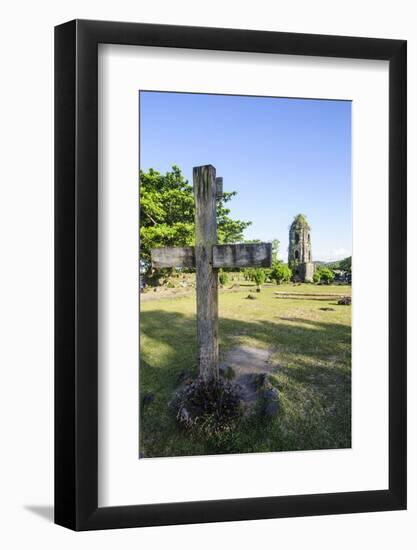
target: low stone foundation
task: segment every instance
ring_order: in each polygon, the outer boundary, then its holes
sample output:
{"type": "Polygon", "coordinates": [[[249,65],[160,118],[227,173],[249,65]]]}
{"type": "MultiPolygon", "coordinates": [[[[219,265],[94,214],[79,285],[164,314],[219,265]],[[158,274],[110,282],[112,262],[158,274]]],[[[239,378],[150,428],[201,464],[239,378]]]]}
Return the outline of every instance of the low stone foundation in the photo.
{"type": "Polygon", "coordinates": [[[313,278],[315,270],[315,266],[313,262],[307,262],[300,264],[298,270],[299,277],[302,282],[313,282],[313,278]]]}

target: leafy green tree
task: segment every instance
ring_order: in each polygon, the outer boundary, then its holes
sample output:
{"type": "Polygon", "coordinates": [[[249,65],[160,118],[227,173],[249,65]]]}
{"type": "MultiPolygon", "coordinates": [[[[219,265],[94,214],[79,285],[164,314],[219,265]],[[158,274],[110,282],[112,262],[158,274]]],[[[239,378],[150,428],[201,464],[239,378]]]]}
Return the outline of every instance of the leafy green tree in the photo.
{"type": "MultiPolygon", "coordinates": [[[[141,250],[141,264],[143,271],[147,272],[150,268],[150,253],[152,248],[168,246],[194,246],[194,234],[195,230],[194,215],[195,207],[193,189],[183,175],[179,167],[174,165],[171,171],[162,174],[152,168],[147,172],[140,171],[140,228],[141,250]]],[[[218,243],[231,243],[243,240],[243,231],[252,223],[233,219],[229,216],[230,210],[225,206],[237,192],[225,192],[217,204],[218,243]]]]}
{"type": "Polygon", "coordinates": [[[339,262],[339,266],[341,270],[349,272],[351,272],[352,258],[353,257],[347,257],[339,262]]]}
{"type": "Polygon", "coordinates": [[[351,272],[352,257],[350,256],[338,261],[327,263],[326,266],[330,269],[344,270],[343,271],[351,272]]]}
{"type": "Polygon", "coordinates": [[[277,285],[290,281],[292,276],[292,271],[287,265],[282,262],[277,262],[273,264],[271,275],[271,279],[275,281],[277,285]]]}
{"type": "Polygon", "coordinates": [[[314,273],[313,280],[316,283],[322,283],[329,284],[333,282],[335,276],[333,271],[330,269],[326,267],[321,267],[314,273]]]}
{"type": "Polygon", "coordinates": [[[272,242],[272,262],[279,262],[278,253],[279,255],[280,241],[277,239],[273,239],[272,242]]]}
{"type": "Polygon", "coordinates": [[[257,268],[252,270],[252,280],[258,287],[260,290],[260,286],[265,283],[266,278],[266,274],[264,269],[260,268],[257,268]]]}

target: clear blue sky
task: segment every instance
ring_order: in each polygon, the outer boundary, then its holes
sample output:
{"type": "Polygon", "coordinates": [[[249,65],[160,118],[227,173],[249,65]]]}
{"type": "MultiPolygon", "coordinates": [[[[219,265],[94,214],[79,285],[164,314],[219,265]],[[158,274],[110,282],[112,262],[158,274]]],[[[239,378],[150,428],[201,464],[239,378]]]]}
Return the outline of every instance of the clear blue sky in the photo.
{"type": "Polygon", "coordinates": [[[193,166],[211,164],[216,167],[217,176],[223,176],[224,191],[237,191],[237,196],[229,203],[232,217],[253,221],[245,233],[245,239],[259,239],[266,242],[278,237],[281,243],[280,255],[286,261],[287,255],[289,225],[296,214],[302,213],[306,215],[312,228],[312,246],[313,260],[333,260],[351,255],[351,102],[345,101],[319,100],[154,92],[140,92],[140,166],[143,171],[153,168],[161,172],[167,171],[176,163],[191,183],[193,166]]]}

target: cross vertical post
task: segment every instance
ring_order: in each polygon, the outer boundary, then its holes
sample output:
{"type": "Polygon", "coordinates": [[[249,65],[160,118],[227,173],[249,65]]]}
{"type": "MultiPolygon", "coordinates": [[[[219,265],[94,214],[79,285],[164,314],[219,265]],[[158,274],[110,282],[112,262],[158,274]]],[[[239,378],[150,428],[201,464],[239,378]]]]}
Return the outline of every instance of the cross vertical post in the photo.
{"type": "Polygon", "coordinates": [[[199,371],[204,380],[217,379],[219,375],[218,358],[218,269],[213,267],[213,246],[217,244],[216,199],[217,195],[216,170],[212,165],[193,167],[193,182],[195,202],[195,251],[197,310],[197,336],[199,371]]]}

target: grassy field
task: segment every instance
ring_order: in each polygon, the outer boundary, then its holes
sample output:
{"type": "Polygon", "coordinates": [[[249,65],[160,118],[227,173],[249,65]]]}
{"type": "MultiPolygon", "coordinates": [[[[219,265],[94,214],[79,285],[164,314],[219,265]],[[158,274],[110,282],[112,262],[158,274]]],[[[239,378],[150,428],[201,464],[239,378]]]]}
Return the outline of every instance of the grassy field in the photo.
{"type": "Polygon", "coordinates": [[[188,369],[197,375],[196,344],[195,297],[193,291],[178,297],[162,297],[141,301],[141,355],[140,378],[141,404],[143,396],[152,394],[153,400],[141,407],[140,451],[142,456],[149,457],[340,448],[351,447],[351,307],[338,305],[335,299],[318,300],[310,298],[277,298],[274,292],[304,293],[308,292],[350,294],[351,288],[347,286],[285,285],[264,285],[261,292],[255,294],[251,283],[241,283],[239,290],[221,289],[219,300],[220,326],[220,353],[222,358],[233,346],[240,345],[270,349],[275,367],[271,377],[280,394],[280,411],[277,417],[265,420],[258,415],[243,417],[232,431],[208,438],[180,430],[168,409],[168,403],[179,384],[179,376],[188,369]],[[255,300],[246,299],[249,294],[256,296],[255,300]],[[332,308],[326,311],[320,308],[332,308]]]}

